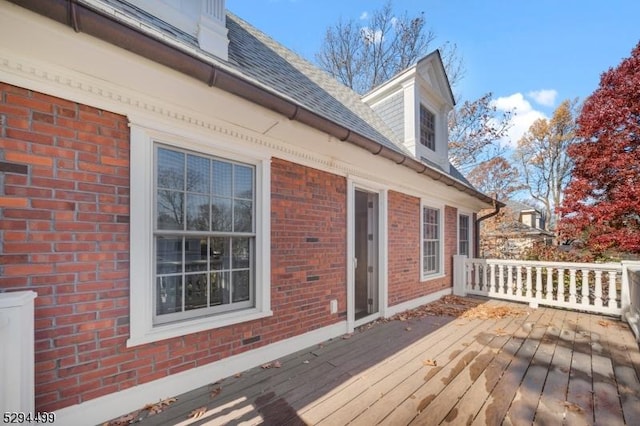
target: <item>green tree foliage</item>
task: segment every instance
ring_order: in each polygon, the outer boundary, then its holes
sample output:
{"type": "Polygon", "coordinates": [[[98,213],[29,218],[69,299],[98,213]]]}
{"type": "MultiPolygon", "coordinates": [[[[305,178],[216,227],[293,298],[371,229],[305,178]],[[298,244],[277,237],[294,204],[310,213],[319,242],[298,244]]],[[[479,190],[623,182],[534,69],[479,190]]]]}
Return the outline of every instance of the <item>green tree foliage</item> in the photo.
{"type": "Polygon", "coordinates": [[[615,68],[610,69],[602,75],[598,89],[586,100],[578,121],[578,135],[583,139],[568,150],[575,165],[572,176],[561,211],[563,215],[561,225],[562,235],[569,239],[581,239],[594,251],[600,252],[611,248],[627,252],[640,253],[640,43],[632,50],[630,58],[625,59],[615,68]]]}

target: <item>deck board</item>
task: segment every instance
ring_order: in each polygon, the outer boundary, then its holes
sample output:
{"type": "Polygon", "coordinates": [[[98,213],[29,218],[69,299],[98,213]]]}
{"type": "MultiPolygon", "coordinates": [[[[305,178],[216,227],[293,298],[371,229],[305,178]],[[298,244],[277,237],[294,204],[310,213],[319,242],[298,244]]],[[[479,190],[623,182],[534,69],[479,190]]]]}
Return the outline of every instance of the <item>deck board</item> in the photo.
{"type": "Polygon", "coordinates": [[[561,424],[640,425],[640,350],[628,326],[614,318],[542,307],[535,309],[513,303],[483,299],[488,307],[517,307],[529,314],[498,319],[435,317],[412,318],[406,321],[383,321],[361,329],[347,338],[337,338],[279,359],[280,368],[254,368],[181,395],[159,414],[141,418],[142,425],[221,425],[225,424],[322,425],[389,425],[476,424],[480,425],[561,424]],[[189,418],[189,413],[203,406],[205,411],[200,419],[189,418]]]}

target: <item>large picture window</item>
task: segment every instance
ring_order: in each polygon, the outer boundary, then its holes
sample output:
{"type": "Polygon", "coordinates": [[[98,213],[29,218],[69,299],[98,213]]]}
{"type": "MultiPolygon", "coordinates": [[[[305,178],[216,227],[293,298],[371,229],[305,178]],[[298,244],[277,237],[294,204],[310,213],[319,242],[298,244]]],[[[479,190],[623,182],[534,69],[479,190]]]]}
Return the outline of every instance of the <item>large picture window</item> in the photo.
{"type": "Polygon", "coordinates": [[[255,171],[255,166],[159,145],[155,145],[155,171],[154,284],[154,323],[158,324],[251,307],[255,305],[255,171]]]}
{"type": "Polygon", "coordinates": [[[436,143],[435,136],[436,138],[435,125],[435,115],[424,106],[425,105],[420,104],[420,143],[434,152],[436,148],[436,143]]]}
{"type": "Polygon", "coordinates": [[[423,207],[422,216],[422,270],[423,276],[431,275],[440,273],[441,246],[440,241],[440,210],[428,207],[423,207]]]}

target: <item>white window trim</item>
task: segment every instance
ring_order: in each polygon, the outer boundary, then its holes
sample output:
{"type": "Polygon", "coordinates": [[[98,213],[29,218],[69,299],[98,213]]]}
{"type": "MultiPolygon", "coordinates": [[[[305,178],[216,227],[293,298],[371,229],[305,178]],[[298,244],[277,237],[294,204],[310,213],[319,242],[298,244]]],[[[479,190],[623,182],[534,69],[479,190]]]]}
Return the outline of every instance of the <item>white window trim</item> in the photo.
{"type": "Polygon", "coordinates": [[[270,157],[264,156],[249,157],[243,152],[231,150],[233,143],[223,145],[223,141],[206,139],[199,135],[191,139],[153,130],[136,124],[131,124],[130,175],[130,335],[126,347],[130,347],[258,319],[273,315],[270,305],[270,157]],[[153,263],[153,220],[154,216],[153,195],[154,158],[153,151],[155,142],[229,159],[254,165],[256,182],[256,209],[255,307],[248,309],[155,326],[153,322],[153,263]]]}
{"type": "Polygon", "coordinates": [[[473,226],[474,226],[473,221],[473,213],[462,210],[463,211],[458,211],[457,226],[456,254],[460,254],[460,235],[461,237],[460,228],[460,216],[467,216],[469,220],[468,231],[468,236],[467,234],[469,248],[468,249],[469,253],[467,255],[468,258],[473,258],[473,247],[474,241],[473,237],[474,233],[473,226]]]}
{"type": "Polygon", "coordinates": [[[444,269],[444,257],[445,259],[444,245],[445,209],[443,204],[426,199],[421,200],[419,216],[420,230],[420,281],[423,282],[444,277],[446,276],[444,269]],[[440,254],[438,271],[433,273],[424,273],[424,216],[423,218],[424,208],[431,208],[439,211],[439,250],[440,254]]]}

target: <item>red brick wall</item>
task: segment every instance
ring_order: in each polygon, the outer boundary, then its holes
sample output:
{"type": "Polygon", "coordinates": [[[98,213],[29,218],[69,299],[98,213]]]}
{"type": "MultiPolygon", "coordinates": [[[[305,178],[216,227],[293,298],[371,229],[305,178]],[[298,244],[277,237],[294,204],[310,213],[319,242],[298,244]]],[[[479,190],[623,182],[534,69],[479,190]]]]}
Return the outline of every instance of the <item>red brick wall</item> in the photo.
{"type": "Polygon", "coordinates": [[[390,307],[452,286],[452,255],[456,253],[457,229],[457,209],[447,206],[444,211],[445,267],[446,277],[421,282],[420,261],[420,234],[421,218],[420,199],[415,197],[389,190],[388,201],[388,208],[389,278],[388,298],[390,307]]]}
{"type": "Polygon", "coordinates": [[[324,326],[346,319],[346,179],[279,159],[273,159],[271,168],[272,178],[272,200],[271,221],[272,233],[271,250],[272,272],[272,308],[280,320],[274,325],[272,336],[290,337],[313,328],[324,326]],[[331,299],[338,300],[338,314],[329,317],[331,299]]]}
{"type": "Polygon", "coordinates": [[[0,83],[0,161],[28,165],[28,174],[4,173],[4,188],[0,187],[0,291],[36,290],[36,408],[41,411],[52,411],[137,385],[340,321],[345,312],[346,286],[345,250],[346,232],[346,179],[276,159],[272,166],[272,299],[273,317],[127,349],[125,345],[129,330],[129,137],[126,117],[0,83]],[[338,299],[341,314],[329,315],[330,299],[338,299]]]}

